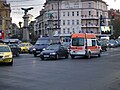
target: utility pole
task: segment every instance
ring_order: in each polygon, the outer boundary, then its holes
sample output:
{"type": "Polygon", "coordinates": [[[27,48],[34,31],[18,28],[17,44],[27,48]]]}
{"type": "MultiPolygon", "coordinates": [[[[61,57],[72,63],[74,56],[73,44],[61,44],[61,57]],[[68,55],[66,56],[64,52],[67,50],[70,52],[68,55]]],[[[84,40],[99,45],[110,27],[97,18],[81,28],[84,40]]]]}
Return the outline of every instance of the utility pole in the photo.
{"type": "Polygon", "coordinates": [[[60,38],[60,16],[59,13],[60,15],[60,10],[59,6],[61,6],[59,4],[60,0],[58,0],[58,35],[60,38]]]}

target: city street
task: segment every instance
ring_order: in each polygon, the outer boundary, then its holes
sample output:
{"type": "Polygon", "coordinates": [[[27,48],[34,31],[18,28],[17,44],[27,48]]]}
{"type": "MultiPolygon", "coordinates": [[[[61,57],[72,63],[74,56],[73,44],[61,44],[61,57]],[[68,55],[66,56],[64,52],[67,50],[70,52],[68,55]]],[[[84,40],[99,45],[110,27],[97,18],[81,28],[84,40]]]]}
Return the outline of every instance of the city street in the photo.
{"type": "Polygon", "coordinates": [[[10,66],[0,65],[0,90],[120,90],[120,48],[111,48],[113,49],[109,49],[107,52],[103,52],[101,57],[93,57],[90,59],[86,59],[82,57],[79,57],[73,60],[69,58],[69,59],[52,60],[42,61],[39,57],[35,57],[31,54],[21,54],[20,57],[14,57],[14,62],[13,66],[10,66]]]}

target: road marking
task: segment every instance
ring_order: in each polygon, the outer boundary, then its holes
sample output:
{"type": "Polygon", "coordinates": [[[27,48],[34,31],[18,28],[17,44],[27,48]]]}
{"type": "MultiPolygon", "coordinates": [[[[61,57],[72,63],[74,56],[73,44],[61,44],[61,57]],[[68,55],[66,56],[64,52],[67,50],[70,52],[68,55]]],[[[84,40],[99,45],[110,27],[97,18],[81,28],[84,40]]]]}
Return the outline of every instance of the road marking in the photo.
{"type": "Polygon", "coordinates": [[[120,56],[120,54],[116,54],[114,55],[110,55],[110,57],[119,56],[120,56]]]}
{"type": "Polygon", "coordinates": [[[102,56],[106,56],[110,54],[108,53],[103,53],[102,56]]]}

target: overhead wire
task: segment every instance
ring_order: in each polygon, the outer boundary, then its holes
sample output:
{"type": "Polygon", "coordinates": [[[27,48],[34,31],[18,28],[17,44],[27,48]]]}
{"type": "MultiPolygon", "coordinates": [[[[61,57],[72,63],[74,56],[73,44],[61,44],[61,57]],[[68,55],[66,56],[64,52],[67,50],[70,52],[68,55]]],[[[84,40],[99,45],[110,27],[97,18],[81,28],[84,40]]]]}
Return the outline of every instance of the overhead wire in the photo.
{"type": "Polygon", "coordinates": [[[40,4],[32,5],[34,4],[30,5],[29,4],[27,5],[11,5],[11,7],[18,7],[29,6],[37,6],[35,7],[40,6],[44,5],[45,4],[40,4]]]}

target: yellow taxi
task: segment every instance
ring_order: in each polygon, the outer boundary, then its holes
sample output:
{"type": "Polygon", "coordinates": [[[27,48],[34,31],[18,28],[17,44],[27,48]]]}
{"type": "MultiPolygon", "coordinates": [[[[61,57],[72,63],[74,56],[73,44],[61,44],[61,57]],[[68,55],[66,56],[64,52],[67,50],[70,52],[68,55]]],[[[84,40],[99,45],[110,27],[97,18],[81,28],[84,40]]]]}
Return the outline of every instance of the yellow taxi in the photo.
{"type": "Polygon", "coordinates": [[[13,65],[13,56],[11,50],[9,46],[5,44],[0,44],[0,63],[8,63],[9,65],[13,65]]]}
{"type": "Polygon", "coordinates": [[[29,43],[29,42],[27,43],[22,43],[18,46],[21,48],[21,52],[25,53],[28,52],[29,48],[33,45],[29,43]]]}

